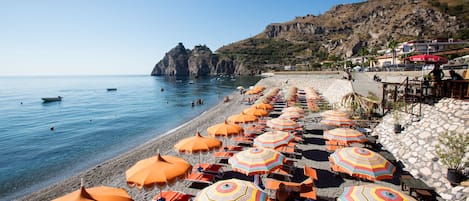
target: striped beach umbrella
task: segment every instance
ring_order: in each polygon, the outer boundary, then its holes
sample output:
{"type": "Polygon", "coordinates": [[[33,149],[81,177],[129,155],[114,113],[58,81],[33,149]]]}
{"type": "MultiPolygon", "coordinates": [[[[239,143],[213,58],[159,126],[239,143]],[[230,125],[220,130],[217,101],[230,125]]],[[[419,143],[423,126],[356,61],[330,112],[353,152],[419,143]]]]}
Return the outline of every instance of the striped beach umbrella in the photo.
{"type": "Polygon", "coordinates": [[[292,119],[292,120],[302,118],[304,117],[301,113],[293,111],[285,111],[287,112],[283,112],[279,117],[279,118],[292,119]]]}
{"type": "Polygon", "coordinates": [[[260,174],[265,174],[269,172],[279,168],[286,160],[284,155],[272,149],[259,147],[255,147],[237,153],[232,156],[228,161],[234,171],[240,172],[249,176],[260,174]]]}
{"type": "Polygon", "coordinates": [[[289,106],[291,107],[284,108],[282,111],[283,113],[288,112],[297,112],[301,114],[304,114],[304,110],[302,108],[294,106],[289,106]]]}
{"type": "Polygon", "coordinates": [[[336,150],[329,158],[333,170],[336,171],[345,173],[355,177],[362,178],[373,181],[376,180],[392,179],[393,175],[396,170],[395,166],[392,164],[379,154],[364,148],[352,147],[347,147],[336,150]]]}
{"type": "Polygon", "coordinates": [[[286,145],[291,141],[294,139],[294,135],[288,132],[278,131],[272,131],[264,133],[258,136],[254,139],[254,146],[268,148],[275,148],[286,145]]]}
{"type": "Polygon", "coordinates": [[[201,190],[194,199],[194,201],[213,201],[217,200],[238,201],[265,201],[268,199],[268,195],[263,191],[258,188],[254,183],[242,180],[236,179],[229,179],[227,180],[222,180],[215,183],[201,190]]]}
{"type": "Polygon", "coordinates": [[[266,124],[269,127],[275,130],[295,130],[297,127],[298,129],[298,124],[294,121],[289,119],[281,118],[273,118],[275,119],[268,120],[266,124]]]}
{"type": "Polygon", "coordinates": [[[339,201],[415,201],[414,197],[409,196],[402,192],[391,188],[378,185],[363,185],[357,186],[346,187],[341,195],[336,199],[339,201]]]}
{"type": "Polygon", "coordinates": [[[356,124],[353,120],[343,117],[338,117],[330,116],[332,117],[327,117],[321,120],[320,123],[320,124],[332,126],[353,126],[356,124]]]}
{"type": "Polygon", "coordinates": [[[347,113],[342,111],[336,110],[327,110],[323,112],[322,111],[321,116],[325,118],[330,117],[339,117],[348,118],[350,115],[347,113]]]}
{"type": "Polygon", "coordinates": [[[362,142],[366,142],[367,140],[366,136],[362,133],[356,130],[348,128],[336,128],[334,129],[325,131],[323,136],[325,139],[338,141],[346,143],[350,143],[357,142],[361,143],[362,142]]]}

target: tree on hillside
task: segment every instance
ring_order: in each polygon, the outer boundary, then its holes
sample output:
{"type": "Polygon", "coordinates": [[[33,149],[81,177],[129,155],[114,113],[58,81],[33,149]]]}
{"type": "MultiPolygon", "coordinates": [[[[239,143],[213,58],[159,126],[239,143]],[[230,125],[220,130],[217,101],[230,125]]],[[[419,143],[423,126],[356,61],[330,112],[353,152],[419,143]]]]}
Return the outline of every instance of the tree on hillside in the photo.
{"type": "Polygon", "coordinates": [[[361,66],[363,67],[365,62],[364,59],[365,61],[365,56],[369,54],[369,51],[365,48],[361,48],[359,51],[359,55],[361,58],[361,66]]]}
{"type": "Polygon", "coordinates": [[[391,49],[392,55],[392,63],[394,66],[395,62],[396,55],[396,51],[395,49],[397,48],[398,44],[398,42],[394,40],[392,40],[388,42],[388,48],[391,49]]]}
{"type": "Polygon", "coordinates": [[[372,57],[368,57],[369,62],[370,66],[370,67],[374,67],[375,66],[376,58],[375,56],[370,56],[372,57]]]}

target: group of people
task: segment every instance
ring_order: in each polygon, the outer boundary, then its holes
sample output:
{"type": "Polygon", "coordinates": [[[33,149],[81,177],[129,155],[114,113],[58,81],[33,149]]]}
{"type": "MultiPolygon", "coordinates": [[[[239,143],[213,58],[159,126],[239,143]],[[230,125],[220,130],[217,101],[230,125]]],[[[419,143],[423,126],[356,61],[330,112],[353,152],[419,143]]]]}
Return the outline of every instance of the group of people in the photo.
{"type": "MultiPolygon", "coordinates": [[[[438,64],[436,65],[435,65],[434,69],[429,72],[428,75],[430,75],[434,81],[441,81],[444,77],[445,75],[443,70],[441,69],[440,68],[438,64]]],[[[449,80],[464,80],[464,79],[461,75],[457,73],[452,69],[448,72],[450,73],[450,77],[449,80]]]]}
{"type": "Polygon", "coordinates": [[[197,105],[203,105],[203,99],[200,98],[195,101],[193,101],[192,100],[191,105],[193,108],[197,102],[197,105]]]}

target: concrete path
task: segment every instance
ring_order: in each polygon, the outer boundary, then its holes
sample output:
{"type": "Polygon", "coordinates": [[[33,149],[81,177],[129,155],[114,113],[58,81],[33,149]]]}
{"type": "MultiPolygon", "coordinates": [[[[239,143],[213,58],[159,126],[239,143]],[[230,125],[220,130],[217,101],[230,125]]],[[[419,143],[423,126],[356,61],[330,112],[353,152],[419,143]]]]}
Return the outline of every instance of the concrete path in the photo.
{"type": "Polygon", "coordinates": [[[353,86],[355,92],[366,97],[368,97],[370,92],[376,95],[379,99],[381,102],[382,96],[382,84],[373,80],[372,77],[370,77],[364,73],[356,72],[352,74],[352,77],[356,80],[352,82],[352,86],[353,86]]]}

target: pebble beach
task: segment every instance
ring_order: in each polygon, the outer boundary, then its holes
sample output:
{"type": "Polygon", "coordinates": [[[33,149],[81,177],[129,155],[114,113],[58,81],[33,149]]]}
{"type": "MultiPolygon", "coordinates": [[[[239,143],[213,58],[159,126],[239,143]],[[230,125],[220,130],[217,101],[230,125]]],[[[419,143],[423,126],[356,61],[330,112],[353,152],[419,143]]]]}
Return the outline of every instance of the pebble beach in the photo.
{"type": "MultiPolygon", "coordinates": [[[[125,188],[134,200],[151,200],[161,189],[145,189],[131,188],[126,184],[125,171],[138,161],[158,154],[179,156],[187,160],[192,165],[199,163],[199,157],[194,155],[179,155],[173,148],[174,144],[184,138],[192,136],[199,131],[202,135],[206,135],[208,127],[221,123],[231,115],[238,114],[249,106],[241,102],[246,97],[238,92],[230,93],[228,102],[221,102],[212,108],[204,112],[199,116],[170,131],[135,148],[125,153],[55,184],[26,196],[17,200],[51,200],[76,190],[80,187],[81,179],[83,179],[85,187],[105,186],[125,188]]],[[[304,143],[297,146],[301,150],[302,158],[296,160],[296,167],[310,166],[318,170],[317,193],[319,200],[333,200],[340,195],[345,187],[364,184],[362,181],[347,179],[338,179],[330,171],[329,161],[327,159],[329,153],[325,151],[324,140],[321,132],[329,128],[312,119],[319,118],[319,113],[308,113],[304,121],[305,128],[304,143]]],[[[268,88],[277,87],[284,89],[293,86],[303,89],[311,87],[318,91],[328,103],[332,105],[338,102],[344,95],[354,91],[354,87],[358,85],[349,81],[340,79],[342,74],[335,72],[329,74],[311,75],[306,75],[289,74],[268,76],[257,83],[268,88]]],[[[454,190],[451,186],[444,185],[445,181],[440,181],[445,188],[439,186],[436,192],[446,194],[445,198],[438,197],[438,200],[468,200],[469,188],[465,187],[454,190]]],[[[170,189],[196,195],[199,189],[187,187],[191,185],[185,181],[180,181],[171,186],[167,186],[164,190],[170,189]]],[[[396,189],[400,188],[397,174],[392,181],[378,181],[374,183],[396,189]]],[[[213,163],[217,162],[209,152],[201,155],[202,161],[213,163]]],[[[404,160],[409,159],[397,155],[401,151],[393,149],[396,146],[390,145],[389,150],[397,159],[404,160]]],[[[460,103],[462,108],[467,108],[461,115],[460,121],[467,121],[468,116],[467,103],[460,103]]],[[[378,136],[386,132],[381,130],[388,128],[383,125],[377,125],[379,132],[372,132],[378,136]]],[[[370,90],[375,90],[380,85],[366,85],[370,90]]],[[[383,144],[389,145],[389,138],[383,137],[383,144]]],[[[228,166],[224,170],[229,171],[232,169],[228,166]]],[[[437,181],[443,178],[432,178],[437,181]]],[[[230,145],[229,141],[223,142],[230,145]]],[[[416,174],[420,172],[413,170],[416,174]]],[[[363,88],[359,90],[368,90],[363,88]]]]}

